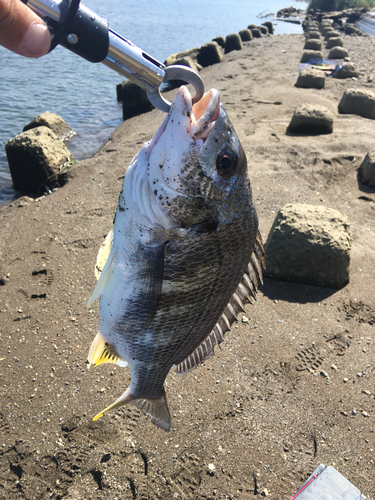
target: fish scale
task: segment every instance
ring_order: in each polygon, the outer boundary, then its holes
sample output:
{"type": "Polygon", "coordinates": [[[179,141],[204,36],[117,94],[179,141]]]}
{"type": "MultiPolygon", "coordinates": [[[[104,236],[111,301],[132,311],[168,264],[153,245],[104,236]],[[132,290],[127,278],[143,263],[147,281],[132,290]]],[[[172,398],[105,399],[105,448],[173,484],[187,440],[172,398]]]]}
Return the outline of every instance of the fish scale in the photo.
{"type": "Polygon", "coordinates": [[[99,280],[89,303],[100,297],[100,329],[89,351],[89,363],[95,365],[108,362],[130,367],[132,384],[115,402],[95,417],[126,404],[134,404],[143,410],[153,423],[168,431],[172,425],[163,382],[174,364],[177,373],[182,374],[196,367],[213,354],[215,345],[219,345],[244,305],[254,301],[264,259],[264,252],[247,172],[246,156],[216,90],[210,90],[193,108],[189,92],[182,86],[176,96],[169,114],[152,140],[144,145],[127,170],[121,191],[113,229],[100,249],[95,272],[99,280]]]}

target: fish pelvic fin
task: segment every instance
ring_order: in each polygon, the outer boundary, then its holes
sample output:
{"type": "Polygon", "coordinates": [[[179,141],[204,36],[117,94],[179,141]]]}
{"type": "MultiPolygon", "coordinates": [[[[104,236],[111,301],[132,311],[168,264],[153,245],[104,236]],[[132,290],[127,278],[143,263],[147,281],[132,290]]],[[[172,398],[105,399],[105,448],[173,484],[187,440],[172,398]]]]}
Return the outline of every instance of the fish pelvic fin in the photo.
{"type": "Polygon", "coordinates": [[[169,432],[171,427],[171,419],[165,392],[163,387],[163,393],[159,398],[155,399],[138,398],[132,394],[129,387],[116,401],[94,417],[93,420],[97,420],[109,411],[131,403],[136,406],[144,412],[148,418],[150,418],[152,423],[167,432],[169,432]]]}
{"type": "Polygon", "coordinates": [[[95,275],[98,281],[99,280],[101,273],[110,254],[112,248],[113,242],[114,233],[112,229],[108,234],[101,246],[98,253],[97,258],[95,269],[95,275]]]}
{"type": "Polygon", "coordinates": [[[89,308],[94,302],[102,293],[105,285],[106,285],[108,277],[110,276],[110,271],[113,259],[113,251],[109,257],[108,257],[101,273],[99,277],[98,282],[92,294],[87,303],[87,307],[89,308]]]}
{"type": "Polygon", "coordinates": [[[92,343],[89,351],[88,360],[89,364],[88,367],[89,369],[91,365],[95,367],[101,364],[107,363],[116,364],[122,367],[126,367],[128,363],[120,358],[117,353],[113,346],[109,345],[105,340],[102,335],[100,331],[99,331],[96,336],[92,343]]]}

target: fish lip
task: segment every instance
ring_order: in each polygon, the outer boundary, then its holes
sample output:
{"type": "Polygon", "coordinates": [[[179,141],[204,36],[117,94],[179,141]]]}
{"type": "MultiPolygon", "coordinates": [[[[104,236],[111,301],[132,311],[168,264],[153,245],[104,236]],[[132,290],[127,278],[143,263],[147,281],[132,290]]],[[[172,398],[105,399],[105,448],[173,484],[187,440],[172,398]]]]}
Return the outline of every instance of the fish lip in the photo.
{"type": "Polygon", "coordinates": [[[204,95],[200,100],[192,106],[191,121],[191,131],[192,135],[196,140],[201,139],[206,140],[218,117],[220,112],[220,94],[216,89],[212,89],[207,92],[204,95]]]}

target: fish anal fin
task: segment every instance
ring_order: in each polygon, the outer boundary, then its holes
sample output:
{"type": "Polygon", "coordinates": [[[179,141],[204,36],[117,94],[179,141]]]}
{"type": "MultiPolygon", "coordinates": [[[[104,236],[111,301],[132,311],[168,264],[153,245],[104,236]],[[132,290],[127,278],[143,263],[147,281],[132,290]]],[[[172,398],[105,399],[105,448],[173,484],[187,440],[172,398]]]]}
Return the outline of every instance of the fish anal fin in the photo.
{"type": "Polygon", "coordinates": [[[162,395],[159,398],[155,399],[138,398],[131,393],[130,386],[120,398],[119,398],[112,404],[98,414],[92,419],[95,421],[109,411],[123,406],[128,404],[132,404],[136,406],[144,412],[148,418],[150,418],[152,423],[169,433],[171,426],[171,419],[164,387],[162,395]]]}
{"type": "Polygon", "coordinates": [[[102,335],[99,331],[92,343],[90,348],[88,358],[89,368],[91,365],[95,367],[101,364],[108,363],[116,364],[122,367],[127,367],[127,362],[121,359],[118,355],[114,347],[108,344],[105,340],[102,335]]]}

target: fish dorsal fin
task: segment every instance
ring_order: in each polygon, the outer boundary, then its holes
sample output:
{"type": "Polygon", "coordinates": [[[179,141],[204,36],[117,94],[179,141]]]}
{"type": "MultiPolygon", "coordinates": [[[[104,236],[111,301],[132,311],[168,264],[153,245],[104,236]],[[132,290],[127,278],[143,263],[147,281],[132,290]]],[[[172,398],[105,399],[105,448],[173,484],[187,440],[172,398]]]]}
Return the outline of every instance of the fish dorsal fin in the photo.
{"type": "Polygon", "coordinates": [[[113,240],[113,228],[108,234],[101,246],[98,253],[95,268],[95,276],[97,280],[99,280],[101,273],[110,254],[112,248],[113,240]]]}
{"type": "Polygon", "coordinates": [[[120,359],[115,349],[107,343],[99,331],[92,343],[90,348],[88,357],[89,369],[92,364],[95,367],[101,364],[108,363],[116,364],[122,367],[127,367],[127,362],[120,359]]]}
{"type": "Polygon", "coordinates": [[[237,320],[237,314],[244,311],[244,305],[255,302],[258,289],[258,278],[263,284],[262,267],[265,268],[265,254],[261,236],[258,230],[253,252],[248,267],[248,271],[243,277],[236,290],[219,320],[211,332],[197,348],[180,363],[174,366],[176,373],[181,374],[187,373],[198,366],[214,354],[214,347],[224,341],[224,334],[231,329],[233,322],[237,320]]]}

